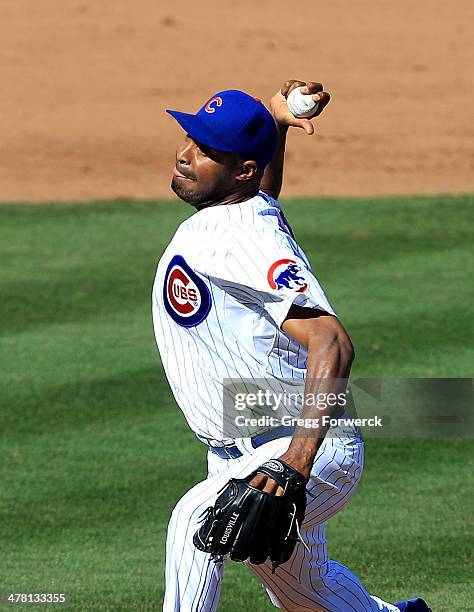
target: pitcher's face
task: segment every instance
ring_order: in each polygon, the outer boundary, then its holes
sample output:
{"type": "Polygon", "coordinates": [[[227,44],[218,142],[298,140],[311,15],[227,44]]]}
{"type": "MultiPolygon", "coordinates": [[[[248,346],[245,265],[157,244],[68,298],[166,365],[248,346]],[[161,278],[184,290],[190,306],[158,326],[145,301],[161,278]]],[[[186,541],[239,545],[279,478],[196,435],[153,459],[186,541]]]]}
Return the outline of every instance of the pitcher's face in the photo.
{"type": "Polygon", "coordinates": [[[187,135],[182,144],[178,145],[176,152],[176,161],[171,186],[173,190],[180,199],[198,208],[202,204],[217,203],[232,193],[236,186],[236,176],[239,171],[239,158],[235,154],[221,152],[197,142],[187,135]]]}

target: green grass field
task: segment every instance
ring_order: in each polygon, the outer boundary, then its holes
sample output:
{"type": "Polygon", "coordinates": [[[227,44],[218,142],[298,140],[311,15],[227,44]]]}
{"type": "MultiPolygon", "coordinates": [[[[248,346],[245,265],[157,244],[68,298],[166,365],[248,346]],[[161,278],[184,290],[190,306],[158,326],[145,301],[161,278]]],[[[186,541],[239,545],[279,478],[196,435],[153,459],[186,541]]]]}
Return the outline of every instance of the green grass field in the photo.
{"type": "MultiPolygon", "coordinates": [[[[67,592],[72,610],[161,610],[166,525],[173,504],[191,485],[205,476],[205,449],[190,432],[167,387],[154,343],[150,312],[150,293],[156,262],[179,222],[191,212],[181,203],[121,202],[84,205],[0,206],[1,344],[0,400],[1,404],[0,530],[1,556],[0,592],[67,592]]],[[[285,211],[316,272],[351,335],[358,352],[352,375],[374,377],[471,377],[473,372],[472,304],[474,196],[441,196],[362,200],[286,201],[285,211]]],[[[369,591],[391,600],[423,594],[436,612],[473,610],[473,439],[458,439],[368,439],[366,470],[360,487],[349,507],[328,524],[329,553],[357,573],[369,591]]],[[[261,587],[240,564],[229,564],[219,610],[232,612],[272,610],[261,587]]]]}

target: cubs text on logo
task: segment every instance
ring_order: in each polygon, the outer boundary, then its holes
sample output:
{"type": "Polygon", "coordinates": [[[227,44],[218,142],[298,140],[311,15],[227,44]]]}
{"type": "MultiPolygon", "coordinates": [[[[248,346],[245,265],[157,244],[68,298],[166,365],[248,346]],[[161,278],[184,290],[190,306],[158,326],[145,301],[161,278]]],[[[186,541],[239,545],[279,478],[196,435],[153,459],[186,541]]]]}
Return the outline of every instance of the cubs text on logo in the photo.
{"type": "Polygon", "coordinates": [[[170,262],[165,273],[163,293],[164,306],[169,316],[178,324],[184,327],[192,327],[201,323],[208,315],[211,305],[211,298],[209,290],[205,283],[188,265],[181,255],[175,255],[170,262]]]}
{"type": "Polygon", "coordinates": [[[210,99],[206,104],[204,108],[207,113],[214,113],[216,109],[216,107],[221,107],[223,103],[222,98],[218,96],[215,97],[210,99]]]}
{"type": "Polygon", "coordinates": [[[303,275],[301,266],[291,259],[280,259],[272,264],[267,273],[267,279],[269,284],[272,289],[289,289],[294,291],[303,293],[307,290],[308,286],[303,275]]]}

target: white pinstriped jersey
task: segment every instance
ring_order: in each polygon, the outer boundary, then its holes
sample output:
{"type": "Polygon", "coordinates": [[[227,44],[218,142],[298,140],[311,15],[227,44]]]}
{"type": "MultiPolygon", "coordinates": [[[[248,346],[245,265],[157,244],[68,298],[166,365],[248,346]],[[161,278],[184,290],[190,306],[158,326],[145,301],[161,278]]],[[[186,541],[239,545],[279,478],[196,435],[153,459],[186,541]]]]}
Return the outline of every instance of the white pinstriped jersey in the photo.
{"type": "Polygon", "coordinates": [[[152,295],[152,310],[155,335],[164,368],[175,398],[193,431],[204,441],[222,443],[231,442],[223,434],[223,380],[228,379],[251,379],[273,381],[277,386],[279,379],[290,379],[301,386],[306,374],[306,350],[279,329],[292,304],[316,308],[334,313],[303,252],[293,238],[278,202],[261,192],[243,203],[210,207],[197,212],[181,224],[158,264],[152,295]]]}

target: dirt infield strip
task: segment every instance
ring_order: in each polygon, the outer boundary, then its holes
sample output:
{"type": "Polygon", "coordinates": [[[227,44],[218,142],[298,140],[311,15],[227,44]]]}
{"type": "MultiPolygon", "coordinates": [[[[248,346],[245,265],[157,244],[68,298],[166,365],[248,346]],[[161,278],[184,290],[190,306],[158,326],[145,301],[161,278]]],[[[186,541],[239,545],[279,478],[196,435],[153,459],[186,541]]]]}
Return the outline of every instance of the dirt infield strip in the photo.
{"type": "Polygon", "coordinates": [[[256,3],[250,0],[233,3],[228,0],[178,3],[155,0],[16,0],[0,6],[0,71],[3,90],[0,106],[0,201],[88,200],[94,198],[138,198],[169,197],[170,172],[179,129],[163,110],[168,107],[192,111],[213,92],[226,88],[243,88],[266,101],[285,78],[321,79],[334,97],[311,139],[301,132],[291,134],[285,195],[358,195],[415,193],[474,192],[474,130],[472,116],[474,49],[471,39],[474,20],[474,3],[470,0],[405,0],[315,1],[296,12],[283,0],[256,3]]]}

